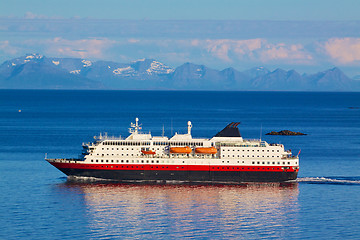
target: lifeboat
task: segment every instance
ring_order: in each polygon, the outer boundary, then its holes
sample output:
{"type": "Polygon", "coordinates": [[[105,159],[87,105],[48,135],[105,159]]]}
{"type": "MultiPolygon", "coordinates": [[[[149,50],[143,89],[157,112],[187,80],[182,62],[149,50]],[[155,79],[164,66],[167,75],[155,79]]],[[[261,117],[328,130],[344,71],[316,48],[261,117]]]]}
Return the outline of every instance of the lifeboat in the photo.
{"type": "Polygon", "coordinates": [[[151,150],[141,150],[142,153],[148,155],[152,155],[156,154],[156,152],[151,150]]]}
{"type": "Polygon", "coordinates": [[[195,153],[202,154],[215,154],[217,153],[217,149],[214,147],[200,147],[195,149],[195,153]]]}
{"type": "Polygon", "coordinates": [[[188,146],[184,147],[171,147],[170,149],[170,153],[181,154],[190,154],[192,151],[192,149],[188,146]]]}

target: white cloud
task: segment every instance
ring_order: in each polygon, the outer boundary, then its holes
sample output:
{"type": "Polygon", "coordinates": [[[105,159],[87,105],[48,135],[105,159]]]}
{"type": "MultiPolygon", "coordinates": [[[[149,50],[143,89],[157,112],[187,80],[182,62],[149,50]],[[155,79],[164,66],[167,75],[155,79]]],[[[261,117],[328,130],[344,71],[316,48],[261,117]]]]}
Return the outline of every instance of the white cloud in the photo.
{"type": "Polygon", "coordinates": [[[138,39],[130,38],[132,39],[128,39],[128,43],[137,43],[141,41],[138,39]]]}
{"type": "Polygon", "coordinates": [[[329,55],[335,62],[336,63],[344,65],[351,65],[360,63],[360,38],[332,38],[322,44],[322,47],[328,56],[329,55]]]}
{"type": "Polygon", "coordinates": [[[139,57],[150,57],[156,59],[160,57],[165,61],[168,60],[174,63],[180,63],[186,61],[195,62],[205,64],[218,61],[219,65],[228,66],[234,63],[247,62],[254,64],[265,64],[269,63],[274,64],[312,64],[315,60],[312,52],[306,49],[303,45],[298,43],[270,42],[267,39],[258,38],[254,39],[241,39],[237,40],[231,39],[160,39],[128,39],[125,41],[117,41],[116,45],[125,47],[128,45],[145,55],[139,57]]]}
{"type": "Polygon", "coordinates": [[[205,48],[209,53],[224,61],[231,62],[239,60],[248,60],[266,63],[272,61],[288,61],[306,63],[313,59],[312,55],[300,44],[286,44],[281,42],[279,43],[270,43],[265,39],[251,39],[239,40],[227,39],[211,40],[192,40],[192,45],[205,48]]]}
{"type": "Polygon", "coordinates": [[[262,62],[267,62],[275,60],[279,60],[290,61],[300,63],[306,63],[313,59],[313,58],[312,54],[305,50],[302,44],[292,44],[288,45],[283,43],[279,43],[277,44],[266,44],[266,45],[260,52],[260,60],[262,60],[262,62]]]}
{"type": "Polygon", "coordinates": [[[205,40],[203,44],[199,44],[199,46],[204,46],[208,52],[214,55],[220,59],[224,60],[228,62],[231,62],[236,59],[231,59],[229,55],[233,55],[237,58],[241,59],[245,57],[249,58],[253,56],[253,52],[261,48],[263,40],[259,39],[236,40],[228,39],[223,39],[213,40],[207,39],[209,40],[205,40]]]}

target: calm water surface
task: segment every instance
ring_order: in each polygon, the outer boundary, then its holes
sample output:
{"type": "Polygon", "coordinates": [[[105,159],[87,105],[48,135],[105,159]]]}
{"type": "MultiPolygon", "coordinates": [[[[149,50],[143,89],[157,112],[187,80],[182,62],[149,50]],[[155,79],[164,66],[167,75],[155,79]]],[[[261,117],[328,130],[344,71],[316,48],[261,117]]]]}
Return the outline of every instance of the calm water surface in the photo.
{"type": "Polygon", "coordinates": [[[175,238],[220,239],[359,239],[360,195],[360,93],[302,93],[274,92],[190,92],[94,91],[18,91],[0,90],[0,97],[0,190],[0,239],[171,239],[175,238]],[[234,186],[212,185],[166,185],[122,184],[111,182],[93,182],[70,179],[44,161],[45,152],[50,157],[75,157],[81,152],[81,143],[90,141],[101,132],[119,136],[127,136],[127,129],[135,117],[139,117],[145,131],[150,131],[154,135],[160,135],[164,125],[166,135],[176,132],[182,133],[187,131],[187,120],[193,121],[193,137],[211,137],[232,121],[241,121],[240,130],[244,138],[261,138],[269,142],[281,142],[295,154],[301,149],[299,178],[297,182],[280,184],[245,184],[234,186]],[[263,134],[274,130],[279,131],[284,129],[305,132],[308,136],[267,136],[263,134]]]}

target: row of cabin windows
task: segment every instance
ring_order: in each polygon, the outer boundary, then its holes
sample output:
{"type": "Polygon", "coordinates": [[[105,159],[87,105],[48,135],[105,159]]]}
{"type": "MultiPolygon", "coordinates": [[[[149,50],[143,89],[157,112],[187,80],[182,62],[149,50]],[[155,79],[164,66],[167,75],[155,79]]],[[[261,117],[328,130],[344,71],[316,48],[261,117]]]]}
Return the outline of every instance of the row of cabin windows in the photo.
{"type": "MultiPolygon", "coordinates": [[[[99,155],[103,156],[107,155],[105,156],[114,156],[115,155],[120,156],[120,154],[97,154],[99,157],[99,155]]],[[[121,154],[121,156],[140,156],[140,154],[121,154]]]]}
{"type": "MultiPolygon", "coordinates": [[[[124,153],[120,154],[112,154],[114,153],[110,154],[100,154],[98,153],[95,155],[100,156],[106,156],[104,155],[109,156],[139,156],[142,154],[122,154],[124,153]]],[[[178,156],[188,156],[188,154],[175,154],[178,156]]],[[[199,156],[204,157],[203,155],[199,155],[199,156]]]]}
{"type": "MultiPolygon", "coordinates": [[[[272,162],[254,162],[253,160],[252,164],[265,164],[266,163],[268,165],[272,164],[274,165],[277,163],[275,162],[270,163],[272,162]]],[[[230,163],[230,161],[225,161],[227,162],[223,161],[221,162],[224,163],[230,163]]],[[[280,162],[277,162],[278,165],[280,165],[280,162]]],[[[290,165],[290,162],[287,163],[290,165]]],[[[239,163],[239,161],[236,162],[239,163]]],[[[241,162],[244,163],[244,161],[241,162]]]]}
{"type": "MultiPolygon", "coordinates": [[[[151,142],[140,142],[122,141],[107,141],[102,143],[104,144],[102,145],[119,145],[132,146],[136,146],[151,145],[151,142]]],[[[163,145],[180,146],[203,146],[203,143],[201,142],[154,142],[153,145],[163,145]]]]}
{"type": "MultiPolygon", "coordinates": [[[[246,155],[227,155],[227,157],[250,157],[250,155],[244,156],[246,155]]],[[[256,156],[257,157],[259,158],[260,157],[271,157],[269,156],[258,156],[260,155],[256,156]]],[[[281,158],[279,157],[281,156],[270,156],[274,158],[275,157],[281,158]]],[[[222,157],[226,157],[226,155],[222,155],[222,157]]],[[[256,157],[255,156],[256,155],[252,155],[252,157],[256,157]]]]}
{"type": "Polygon", "coordinates": [[[161,160],[91,160],[91,162],[97,162],[116,163],[174,163],[174,160],[165,160],[167,161],[161,160]]]}
{"type": "Polygon", "coordinates": [[[153,145],[168,145],[168,143],[166,142],[153,142],[153,145]]]}
{"type": "MultiPolygon", "coordinates": [[[[259,162],[260,161],[257,162],[253,161],[252,164],[269,164],[267,165],[272,164],[270,163],[272,162],[259,162]]],[[[292,164],[290,163],[292,162],[287,162],[288,165],[292,164]]],[[[278,165],[280,165],[280,162],[277,162],[278,165]]],[[[284,164],[286,164],[286,162],[281,163],[284,164]]],[[[274,164],[275,164],[275,162],[273,162],[271,163],[274,164]]],[[[297,163],[298,162],[294,163],[297,164],[297,163]]]]}
{"type": "MultiPolygon", "coordinates": [[[[123,148],[119,149],[120,148],[106,148],[106,150],[133,150],[135,149],[133,148],[129,149],[131,148],[125,148],[127,149],[123,148]]],[[[153,150],[160,150],[160,148],[156,148],[153,150]]],[[[102,148],[102,150],[105,150],[105,148],[102,148]]],[[[138,150],[140,148],[136,149],[134,150],[138,150]]],[[[142,150],[144,149],[142,148],[140,149],[142,150]]],[[[147,150],[150,148],[146,148],[147,150]]]]}
{"type": "MultiPolygon", "coordinates": [[[[160,160],[123,160],[91,160],[91,162],[103,162],[110,163],[108,162],[115,163],[174,163],[174,161],[172,161],[166,160],[168,161],[160,160]]],[[[252,164],[265,164],[269,165],[271,164],[275,165],[277,163],[273,162],[257,162],[253,161],[252,164]]],[[[287,162],[288,165],[292,164],[290,163],[292,162],[287,162]]],[[[280,162],[277,162],[278,165],[280,165],[280,162]]],[[[230,161],[227,161],[226,163],[230,163],[230,161]]],[[[222,161],[222,163],[225,163],[225,162],[226,161],[222,161]]],[[[285,163],[282,164],[286,164],[286,161],[285,163]]],[[[183,163],[185,163],[184,160],[183,163]]],[[[236,162],[239,163],[239,161],[236,162]]],[[[244,163],[244,161],[241,162],[244,163]]],[[[297,164],[297,162],[294,163],[297,164]]]]}
{"type": "MultiPolygon", "coordinates": [[[[110,148],[106,148],[106,150],[134,150],[134,148],[129,149],[131,148],[125,148],[127,149],[123,148],[119,149],[120,148],[113,149],[115,148],[108,149],[110,148]]],[[[102,150],[105,150],[105,148],[102,148],[102,150]]]]}
{"type": "Polygon", "coordinates": [[[201,142],[170,142],[170,145],[173,146],[203,146],[203,143],[201,142]]]}
{"type": "MultiPolygon", "coordinates": [[[[273,168],[266,167],[268,168],[262,167],[256,167],[258,168],[252,167],[212,167],[212,169],[228,169],[239,170],[239,169],[246,170],[266,170],[271,170],[280,169],[278,168],[271,167],[273,168]]],[[[144,166],[140,166],[134,165],[136,166],[115,166],[115,168],[144,168],[144,166]]],[[[167,166],[150,166],[151,169],[158,169],[160,168],[165,169],[169,169],[169,167],[167,166]]],[[[281,167],[281,169],[292,169],[289,167],[281,167]]],[[[108,168],[107,164],[106,166],[99,166],[103,168],[104,167],[108,168]]],[[[174,175],[174,173],[171,173],[171,175],[174,175]]],[[[181,167],[182,168],[180,169],[184,169],[184,167],[181,167]]],[[[113,166],[110,167],[113,168],[113,166]]],[[[179,167],[177,167],[177,168],[181,168],[179,167]]]]}
{"type": "MultiPolygon", "coordinates": [[[[234,149],[223,149],[223,151],[237,151],[234,149]]],[[[243,150],[245,149],[241,150],[244,152],[245,151],[249,152],[251,150],[247,149],[249,150],[243,150]]],[[[238,153],[240,150],[241,149],[237,149],[238,153]]],[[[255,150],[252,150],[252,152],[255,152],[255,150]]],[[[257,152],[260,152],[260,150],[257,150],[257,152]]],[[[265,152],[265,150],[262,150],[262,152],[265,152]]],[[[270,150],[267,150],[267,152],[270,152],[270,150]]],[[[275,150],[272,150],[272,152],[275,152],[275,150]]],[[[276,151],[279,152],[279,150],[276,151]]]]}
{"type": "MultiPolygon", "coordinates": [[[[273,168],[266,167],[268,168],[262,167],[212,167],[212,169],[227,169],[240,170],[238,169],[247,170],[273,170],[278,169],[280,168],[276,168],[272,167],[273,168]]],[[[115,166],[115,168],[144,168],[144,166],[140,166],[134,165],[136,166],[115,166]]],[[[169,167],[167,166],[150,166],[151,169],[158,169],[160,168],[165,169],[169,169],[169,167]]],[[[281,167],[281,169],[292,169],[289,167],[281,167]]],[[[106,166],[100,166],[101,168],[105,167],[108,168],[107,164],[106,166]]],[[[174,175],[174,173],[171,173],[171,175],[174,175]]],[[[181,167],[182,168],[180,169],[184,169],[184,167],[181,167]]],[[[110,167],[113,168],[113,166],[110,167]]],[[[179,167],[177,167],[177,168],[181,168],[179,167]]]]}
{"type": "Polygon", "coordinates": [[[150,142],[138,142],[122,141],[107,141],[102,143],[104,144],[102,145],[118,145],[133,146],[137,146],[150,145],[150,142]]]}

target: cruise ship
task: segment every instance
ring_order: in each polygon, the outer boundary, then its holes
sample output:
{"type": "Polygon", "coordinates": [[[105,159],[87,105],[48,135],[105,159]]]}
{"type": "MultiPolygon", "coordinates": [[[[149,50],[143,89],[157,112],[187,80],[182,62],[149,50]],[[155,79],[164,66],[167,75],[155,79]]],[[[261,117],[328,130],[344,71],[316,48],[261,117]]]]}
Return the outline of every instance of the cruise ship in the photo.
{"type": "Polygon", "coordinates": [[[190,120],[187,124],[187,133],[183,134],[176,133],[170,138],[163,136],[153,136],[149,133],[142,132],[138,117],[135,122],[131,124],[129,130],[130,135],[126,138],[118,137],[112,137],[105,135],[96,136],[94,141],[89,143],[82,143],[83,151],[79,158],[66,159],[62,158],[54,159],[45,157],[45,160],[68,176],[88,177],[128,182],[172,182],[177,181],[181,182],[228,183],[257,182],[282,182],[296,179],[299,171],[299,157],[292,155],[291,150],[286,150],[282,144],[270,144],[260,139],[243,139],[238,128],[240,122],[232,122],[211,138],[193,138],[191,134],[192,125],[190,120]]]}

